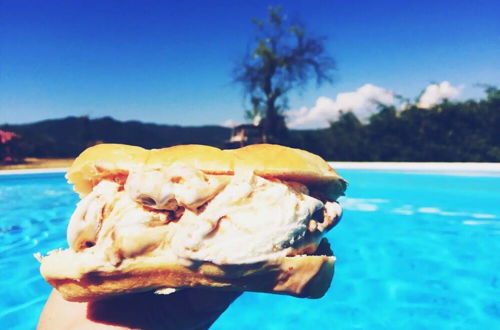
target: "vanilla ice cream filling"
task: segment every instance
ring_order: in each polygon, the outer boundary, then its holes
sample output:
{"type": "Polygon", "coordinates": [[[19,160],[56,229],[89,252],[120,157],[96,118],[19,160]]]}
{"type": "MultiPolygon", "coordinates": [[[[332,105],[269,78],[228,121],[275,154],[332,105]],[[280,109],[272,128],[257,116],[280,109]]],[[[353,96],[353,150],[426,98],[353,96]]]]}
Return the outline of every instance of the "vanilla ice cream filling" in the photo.
{"type": "Polygon", "coordinates": [[[124,260],[141,256],[156,256],[168,255],[187,265],[197,261],[208,261],[218,264],[240,264],[258,262],[289,255],[298,247],[317,242],[326,231],[329,223],[338,221],[342,212],[339,204],[335,202],[324,202],[308,195],[308,188],[299,183],[265,179],[250,173],[237,173],[233,176],[217,175],[208,175],[198,170],[181,164],[161,169],[139,169],[130,173],[124,186],[106,179],[96,185],[91,193],[79,202],[69,224],[67,236],[70,247],[75,251],[91,254],[105,262],[117,266],[124,260]],[[322,210],[327,221],[313,219],[322,210]]]}

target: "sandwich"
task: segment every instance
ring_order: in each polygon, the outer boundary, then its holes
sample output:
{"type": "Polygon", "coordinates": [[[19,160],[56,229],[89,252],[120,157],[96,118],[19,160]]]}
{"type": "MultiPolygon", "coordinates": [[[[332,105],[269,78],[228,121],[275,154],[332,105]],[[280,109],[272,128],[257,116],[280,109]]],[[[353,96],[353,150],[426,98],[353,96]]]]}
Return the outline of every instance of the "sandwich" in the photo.
{"type": "Polygon", "coordinates": [[[115,144],[100,144],[89,148],[77,157],[65,176],[81,198],[70,220],[67,230],[68,249],[51,250],[46,256],[36,255],[41,264],[40,270],[43,277],[69,301],[88,301],[131,292],[154,290],[162,294],[185,288],[200,287],[217,289],[277,293],[300,297],[319,298],[328,290],[333,276],[335,258],[324,236],[341,218],[342,210],[336,199],[344,194],[346,183],[321,157],[303,150],[268,144],[253,145],[233,150],[226,150],[200,145],[185,145],[149,150],[134,146],[115,144]]]}

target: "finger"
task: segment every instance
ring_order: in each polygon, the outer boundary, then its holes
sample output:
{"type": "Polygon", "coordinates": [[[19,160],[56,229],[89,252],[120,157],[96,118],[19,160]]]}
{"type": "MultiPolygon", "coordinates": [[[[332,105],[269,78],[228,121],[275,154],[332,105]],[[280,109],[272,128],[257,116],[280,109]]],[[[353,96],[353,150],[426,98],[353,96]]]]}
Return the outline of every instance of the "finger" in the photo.
{"type": "Polygon", "coordinates": [[[75,324],[79,324],[79,321],[85,320],[86,303],[81,303],[69,302],[63,299],[62,295],[56,290],[53,289],[47,301],[39,318],[37,329],[40,330],[56,330],[73,328],[75,324]]]}
{"type": "Polygon", "coordinates": [[[210,289],[188,289],[185,290],[191,305],[194,311],[201,313],[221,313],[237,298],[243,293],[239,291],[225,291],[210,289]]]}
{"type": "Polygon", "coordinates": [[[215,290],[211,289],[184,289],[162,298],[162,311],[160,314],[165,324],[169,324],[172,329],[208,329],[216,320],[241,293],[241,292],[215,290]]]}
{"type": "Polygon", "coordinates": [[[131,294],[92,302],[88,305],[87,317],[94,322],[110,325],[121,326],[129,328],[152,329],[207,329],[241,293],[240,292],[218,291],[206,289],[184,289],[169,295],[156,295],[151,292],[131,294]]]}

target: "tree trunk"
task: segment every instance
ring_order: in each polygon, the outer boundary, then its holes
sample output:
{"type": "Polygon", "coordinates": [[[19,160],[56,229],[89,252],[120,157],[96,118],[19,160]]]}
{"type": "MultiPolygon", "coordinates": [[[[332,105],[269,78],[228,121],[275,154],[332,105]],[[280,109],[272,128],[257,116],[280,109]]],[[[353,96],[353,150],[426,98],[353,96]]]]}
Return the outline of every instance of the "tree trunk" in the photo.
{"type": "Polygon", "coordinates": [[[268,143],[276,143],[276,138],[275,134],[277,130],[278,115],[277,110],[275,106],[275,98],[269,98],[266,102],[266,116],[264,121],[263,134],[263,142],[268,143]]]}

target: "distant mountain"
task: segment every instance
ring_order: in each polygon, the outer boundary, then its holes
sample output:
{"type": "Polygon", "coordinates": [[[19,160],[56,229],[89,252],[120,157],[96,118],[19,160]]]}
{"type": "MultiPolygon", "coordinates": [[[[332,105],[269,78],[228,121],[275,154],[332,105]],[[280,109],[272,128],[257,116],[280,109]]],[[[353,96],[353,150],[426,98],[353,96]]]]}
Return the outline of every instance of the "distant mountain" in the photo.
{"type": "Polygon", "coordinates": [[[133,121],[119,121],[109,117],[90,119],[86,117],[69,117],[61,119],[55,119],[26,124],[12,125],[8,124],[0,125],[0,129],[14,132],[22,136],[20,143],[23,149],[23,154],[34,157],[75,157],[86,148],[99,142],[128,144],[141,146],[147,148],[158,148],[181,144],[202,144],[223,147],[225,141],[230,137],[231,129],[224,127],[216,126],[185,127],[174,125],[163,125],[133,121]]]}

